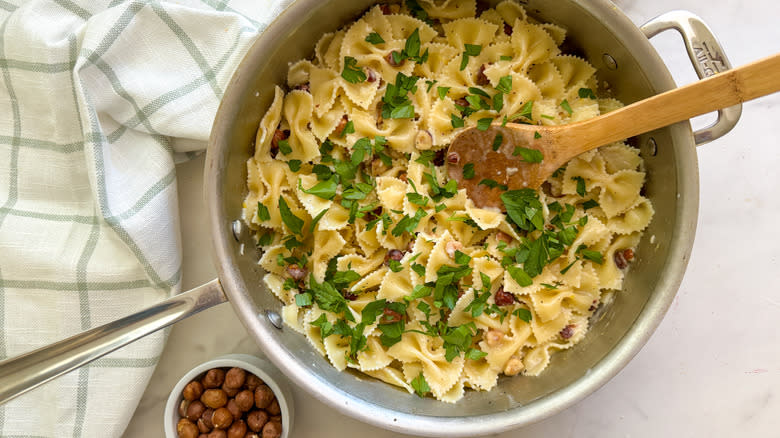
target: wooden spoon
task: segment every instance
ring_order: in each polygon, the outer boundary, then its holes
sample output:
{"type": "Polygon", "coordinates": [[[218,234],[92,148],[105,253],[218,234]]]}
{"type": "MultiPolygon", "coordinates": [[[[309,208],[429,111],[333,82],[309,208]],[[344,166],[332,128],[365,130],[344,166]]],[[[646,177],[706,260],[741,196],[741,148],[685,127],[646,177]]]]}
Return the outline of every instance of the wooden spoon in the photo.
{"type": "Polygon", "coordinates": [[[696,116],[780,91],[780,53],[758,61],[640,101],[595,118],[567,125],[550,126],[508,123],[504,126],[495,123],[485,130],[470,128],[460,133],[451,144],[447,157],[449,177],[458,181],[458,187],[466,188],[469,196],[477,206],[503,208],[500,196],[505,189],[537,188],[559,168],[578,155],[594,148],[672,124],[696,116]],[[540,163],[525,162],[516,147],[538,150],[544,156],[540,163]],[[464,179],[463,170],[469,163],[473,164],[474,177],[464,179]],[[495,184],[490,183],[480,184],[483,180],[494,180],[495,184]],[[493,150],[494,141],[499,148],[493,150]]]}

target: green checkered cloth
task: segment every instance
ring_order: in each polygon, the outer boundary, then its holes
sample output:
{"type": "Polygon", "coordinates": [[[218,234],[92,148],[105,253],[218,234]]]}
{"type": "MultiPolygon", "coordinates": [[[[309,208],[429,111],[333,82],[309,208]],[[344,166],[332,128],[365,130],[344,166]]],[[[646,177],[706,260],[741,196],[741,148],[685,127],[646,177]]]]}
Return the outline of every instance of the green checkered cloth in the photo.
{"type": "MultiPolygon", "coordinates": [[[[213,0],[180,0],[172,2],[69,0],[0,1],[0,359],[12,357],[142,309],[181,290],[181,253],[175,163],[204,149],[218,104],[235,67],[258,34],[290,0],[243,1],[213,0]]],[[[0,437],[110,437],[122,434],[143,393],[164,346],[165,335],[161,331],[0,406],[0,437]]]]}

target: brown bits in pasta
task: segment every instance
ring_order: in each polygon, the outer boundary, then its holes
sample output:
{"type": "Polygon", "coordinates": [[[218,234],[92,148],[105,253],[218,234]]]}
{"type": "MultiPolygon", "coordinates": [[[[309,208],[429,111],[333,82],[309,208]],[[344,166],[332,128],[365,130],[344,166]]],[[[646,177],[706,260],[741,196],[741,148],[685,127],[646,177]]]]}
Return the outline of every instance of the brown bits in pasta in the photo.
{"type": "Polygon", "coordinates": [[[341,138],[344,134],[344,132],[349,121],[348,115],[344,115],[334,130],[335,135],[341,138]]]}
{"type": "Polygon", "coordinates": [[[569,324],[562,329],[559,334],[560,334],[561,338],[566,339],[568,339],[572,337],[574,333],[574,328],[577,327],[573,324],[569,324]]]}
{"type": "Polygon", "coordinates": [[[525,368],[520,358],[516,356],[512,356],[506,363],[504,369],[504,374],[508,376],[514,376],[521,372],[525,368]]]}
{"type": "Polygon", "coordinates": [[[447,156],[447,160],[448,164],[458,164],[460,160],[460,155],[456,152],[450,152],[447,156]]]}
{"type": "Polygon", "coordinates": [[[398,51],[391,51],[391,52],[387,54],[384,58],[389,65],[393,67],[399,67],[403,65],[405,61],[405,59],[403,59],[398,51]],[[401,58],[399,62],[396,62],[396,58],[401,58]]]}
{"type": "Polygon", "coordinates": [[[291,264],[287,266],[286,271],[290,276],[290,277],[296,281],[301,281],[306,277],[307,273],[307,269],[296,264],[291,264]]]}
{"type": "Polygon", "coordinates": [[[485,71],[487,67],[487,65],[483,64],[480,68],[477,74],[476,81],[475,79],[476,84],[481,86],[485,86],[490,84],[490,82],[486,75],[485,76],[485,71]]]}
{"type": "Polygon", "coordinates": [[[485,341],[488,346],[493,347],[499,345],[502,340],[504,336],[504,332],[497,330],[491,330],[486,331],[485,336],[485,341]]]}
{"type": "Polygon", "coordinates": [[[289,130],[285,130],[277,129],[274,133],[273,137],[271,141],[270,153],[272,158],[275,158],[278,153],[279,149],[279,142],[288,138],[289,138],[290,132],[289,130]]]}
{"type": "Polygon", "coordinates": [[[372,175],[376,176],[380,175],[385,172],[389,169],[381,159],[377,158],[374,158],[371,163],[371,167],[372,175]]]}
{"type": "Polygon", "coordinates": [[[387,15],[396,14],[400,12],[400,5],[398,4],[383,4],[379,5],[381,11],[382,11],[383,15],[387,15]]]}
{"type": "Polygon", "coordinates": [[[377,80],[377,76],[373,69],[369,68],[366,68],[367,79],[367,82],[372,83],[376,81],[377,80]]]}
{"type": "Polygon", "coordinates": [[[444,165],[446,156],[448,150],[445,148],[438,150],[434,156],[433,162],[435,166],[440,166],[444,165]]]}
{"type": "Polygon", "coordinates": [[[628,266],[629,262],[633,260],[634,256],[634,251],[630,248],[620,251],[616,251],[614,254],[614,261],[616,266],[620,269],[624,269],[628,266]]]}
{"type": "Polygon", "coordinates": [[[460,250],[463,249],[463,245],[460,242],[456,241],[450,241],[445,244],[445,251],[450,258],[453,259],[455,258],[455,252],[460,250]]]}
{"type": "Polygon", "coordinates": [[[385,308],[380,318],[379,323],[382,324],[390,324],[395,323],[401,321],[402,317],[403,316],[399,313],[389,308],[385,308]]]}
{"type": "Polygon", "coordinates": [[[393,260],[394,261],[399,261],[403,258],[404,254],[404,252],[397,249],[392,249],[390,250],[389,250],[386,257],[387,261],[393,260]]]}
{"type": "Polygon", "coordinates": [[[504,32],[506,35],[511,36],[513,32],[513,27],[507,23],[505,23],[503,28],[504,32]]]}
{"type": "Polygon", "coordinates": [[[498,231],[496,234],[496,239],[499,241],[507,243],[507,244],[512,242],[512,237],[506,233],[502,232],[503,231],[498,231]]]}
{"type": "Polygon", "coordinates": [[[295,90],[301,90],[306,92],[310,92],[310,84],[308,83],[302,83],[304,84],[300,84],[294,87],[295,90]]]}
{"type": "Polygon", "coordinates": [[[505,291],[502,285],[496,292],[494,296],[495,303],[499,306],[505,306],[514,304],[515,298],[513,294],[505,291]]]}

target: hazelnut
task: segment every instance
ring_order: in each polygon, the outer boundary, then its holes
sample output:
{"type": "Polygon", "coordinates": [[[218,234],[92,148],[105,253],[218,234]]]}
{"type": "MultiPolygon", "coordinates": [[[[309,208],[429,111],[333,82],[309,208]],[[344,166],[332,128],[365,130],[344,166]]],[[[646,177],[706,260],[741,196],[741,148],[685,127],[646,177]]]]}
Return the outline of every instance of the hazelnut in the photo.
{"type": "Polygon", "coordinates": [[[485,341],[488,346],[493,347],[497,346],[500,343],[504,336],[504,333],[498,330],[488,330],[485,336],[485,341]]]}
{"type": "Polygon", "coordinates": [[[399,179],[404,182],[407,182],[408,180],[408,176],[406,172],[402,172],[398,175],[398,179],[399,179]]]}
{"type": "Polygon", "coordinates": [[[212,426],[207,425],[205,420],[201,417],[202,418],[198,419],[197,424],[198,428],[201,433],[202,434],[206,434],[210,432],[213,428],[213,424],[212,426]]]}
{"type": "Polygon", "coordinates": [[[177,424],[177,433],[180,438],[196,438],[199,433],[197,426],[189,420],[182,418],[177,424]]]}
{"type": "Polygon", "coordinates": [[[204,425],[210,430],[214,428],[212,420],[214,412],[214,409],[210,408],[207,408],[202,415],[200,420],[204,421],[204,425]]]}
{"type": "Polygon", "coordinates": [[[272,402],[266,409],[266,410],[270,415],[275,416],[280,415],[281,413],[281,409],[279,404],[278,399],[275,398],[272,402]]]}
{"type": "Polygon", "coordinates": [[[507,362],[504,368],[504,374],[508,376],[516,376],[519,372],[523,370],[524,366],[521,360],[517,356],[512,356],[507,362]]]}
{"type": "Polygon", "coordinates": [[[415,145],[418,149],[422,150],[426,150],[431,149],[433,145],[433,141],[432,136],[430,132],[426,130],[419,130],[415,138],[415,145]]]}
{"type": "Polygon", "coordinates": [[[375,72],[370,68],[366,68],[367,79],[367,82],[372,83],[376,81],[377,77],[375,72]]]}
{"type": "Polygon", "coordinates": [[[186,417],[187,415],[187,409],[190,403],[190,401],[183,399],[180,404],[179,407],[178,412],[180,417],[186,417]]]}
{"type": "Polygon", "coordinates": [[[513,240],[511,236],[499,230],[496,234],[496,239],[503,242],[507,243],[507,244],[512,242],[512,240],[513,240]]]}
{"type": "Polygon", "coordinates": [[[398,67],[404,64],[405,60],[406,59],[401,59],[400,62],[396,62],[396,56],[400,56],[401,54],[397,51],[394,50],[387,54],[384,58],[389,65],[393,67],[398,67]]]}
{"type": "Polygon", "coordinates": [[[207,437],[208,438],[227,438],[227,435],[226,431],[218,429],[214,429],[207,437]]]}
{"type": "Polygon", "coordinates": [[[240,390],[240,388],[234,388],[228,387],[223,383],[222,387],[221,389],[225,392],[228,397],[234,397],[240,390]]]}
{"type": "Polygon", "coordinates": [[[571,338],[574,334],[574,328],[577,327],[573,324],[566,325],[559,333],[562,339],[567,339],[571,338]]]}
{"type": "Polygon", "coordinates": [[[182,395],[185,400],[191,401],[196,400],[200,398],[204,390],[203,386],[200,382],[196,381],[191,381],[183,388],[182,395]]]}
{"type": "MultiPolygon", "coordinates": [[[[307,276],[307,271],[305,267],[300,267],[296,264],[291,264],[287,266],[286,271],[290,276],[290,277],[296,281],[302,280],[307,276]]],[[[242,385],[237,385],[240,386],[242,385]]]]}
{"type": "Polygon", "coordinates": [[[348,116],[344,115],[334,130],[334,134],[340,137],[344,136],[344,131],[349,121],[348,116]]]}
{"type": "Polygon", "coordinates": [[[202,381],[203,386],[208,389],[218,388],[224,383],[225,373],[222,369],[216,368],[209,370],[203,378],[202,381]]]}
{"type": "Polygon", "coordinates": [[[495,293],[494,298],[496,306],[505,306],[514,304],[515,300],[515,296],[511,293],[505,291],[502,285],[495,293]]]}
{"type": "Polygon", "coordinates": [[[464,98],[459,98],[454,101],[454,103],[457,105],[461,107],[466,107],[470,106],[469,102],[464,98]]]}
{"type": "Polygon", "coordinates": [[[373,175],[376,176],[380,175],[388,170],[388,168],[381,159],[377,158],[376,158],[372,160],[371,165],[371,170],[373,175]]]}
{"type": "Polygon", "coordinates": [[[460,160],[460,157],[458,153],[453,151],[454,152],[450,152],[447,156],[447,162],[454,165],[458,164],[460,160]]]}
{"type": "Polygon", "coordinates": [[[451,259],[455,259],[455,252],[461,250],[463,247],[461,243],[453,240],[454,241],[448,241],[445,245],[445,251],[451,259]]]}
{"type": "Polygon", "coordinates": [[[235,400],[235,399],[232,398],[227,401],[226,407],[233,417],[235,421],[235,419],[237,419],[241,418],[242,412],[239,408],[235,400]]]}
{"type": "Polygon", "coordinates": [[[513,32],[513,27],[507,23],[505,23],[504,26],[504,33],[507,35],[511,36],[513,32]]]}
{"type": "MultiPolygon", "coordinates": [[[[389,324],[399,322],[403,318],[401,314],[389,308],[385,308],[382,315],[380,316],[379,323],[382,324],[389,324]]],[[[270,405],[268,409],[270,413],[270,405]]]]}
{"type": "Polygon", "coordinates": [[[486,75],[485,76],[486,65],[483,64],[480,68],[477,74],[476,81],[477,85],[485,86],[490,84],[490,82],[486,75]]]}
{"type": "Polygon", "coordinates": [[[227,429],[233,422],[234,418],[228,409],[223,407],[215,410],[212,420],[215,429],[227,429]]]}
{"type": "Polygon", "coordinates": [[[245,389],[238,393],[235,397],[235,402],[238,407],[240,411],[245,412],[249,410],[253,407],[254,403],[254,395],[251,390],[245,389]]]}
{"type": "Polygon", "coordinates": [[[250,429],[255,432],[260,432],[264,426],[268,421],[269,416],[265,411],[261,410],[253,410],[248,414],[247,419],[247,424],[250,429]]]}
{"type": "Polygon", "coordinates": [[[244,438],[247,432],[247,426],[244,421],[239,419],[239,420],[234,421],[227,431],[227,438],[244,438]]]}
{"type": "Polygon", "coordinates": [[[390,260],[397,261],[401,261],[405,253],[401,251],[396,249],[392,249],[388,251],[387,255],[387,259],[390,260]]]}
{"type": "Polygon", "coordinates": [[[201,397],[201,401],[207,406],[213,409],[217,409],[223,407],[227,402],[227,394],[221,389],[207,389],[201,397]]]}
{"type": "Polygon", "coordinates": [[[195,400],[189,404],[186,414],[186,418],[193,422],[197,422],[197,421],[202,415],[206,409],[205,405],[199,400],[195,400]]]}
{"type": "Polygon", "coordinates": [[[262,438],[280,438],[282,431],[282,427],[281,423],[274,422],[270,422],[266,423],[262,430],[262,438]]]}
{"type": "Polygon", "coordinates": [[[255,375],[250,373],[251,374],[248,374],[246,378],[245,385],[249,390],[253,391],[260,385],[264,383],[259,377],[255,375]]]}
{"type": "Polygon", "coordinates": [[[264,409],[268,407],[274,399],[274,395],[272,390],[266,385],[260,385],[255,391],[254,397],[257,408],[264,409]]]}
{"type": "Polygon", "coordinates": [[[432,160],[435,166],[442,166],[444,165],[447,152],[446,148],[436,150],[433,160],[432,160]]]}
{"type": "Polygon", "coordinates": [[[310,84],[308,83],[302,83],[304,84],[300,84],[294,87],[295,90],[299,90],[307,92],[310,92],[310,84]]]}

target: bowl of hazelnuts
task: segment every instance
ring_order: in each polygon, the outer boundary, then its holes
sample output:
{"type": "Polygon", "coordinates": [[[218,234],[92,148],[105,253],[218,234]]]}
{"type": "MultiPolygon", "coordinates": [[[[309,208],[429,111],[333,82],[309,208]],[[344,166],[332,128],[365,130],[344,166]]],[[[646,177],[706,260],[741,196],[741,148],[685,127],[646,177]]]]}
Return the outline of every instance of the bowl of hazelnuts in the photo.
{"type": "Polygon", "coordinates": [[[254,356],[235,354],[220,357],[195,367],[181,378],[170,394],[165,409],[165,433],[167,438],[286,438],[290,435],[293,413],[292,394],[281,373],[269,362],[254,356]]]}

